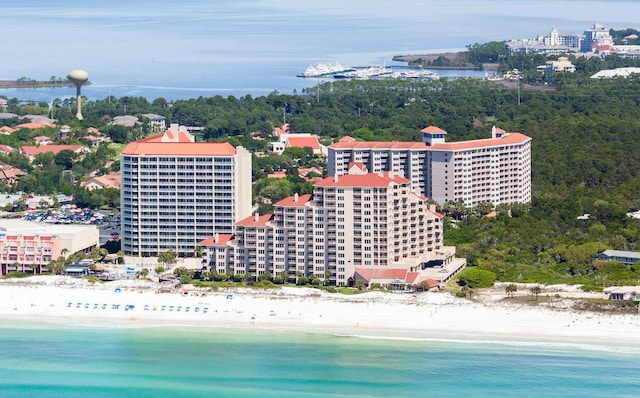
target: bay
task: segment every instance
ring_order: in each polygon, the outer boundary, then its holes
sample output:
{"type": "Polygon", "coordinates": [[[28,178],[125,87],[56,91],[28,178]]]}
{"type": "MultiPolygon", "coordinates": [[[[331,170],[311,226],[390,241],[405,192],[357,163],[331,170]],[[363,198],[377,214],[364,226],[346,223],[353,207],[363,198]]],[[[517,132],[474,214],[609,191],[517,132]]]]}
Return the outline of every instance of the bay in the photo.
{"type": "MultiPolygon", "coordinates": [[[[310,64],[339,62],[351,66],[391,64],[393,55],[463,50],[469,44],[538,36],[547,33],[554,27],[563,32],[582,32],[597,21],[616,29],[638,28],[636,15],[640,14],[640,3],[628,0],[589,1],[569,0],[490,0],[486,1],[404,0],[397,2],[370,0],[303,2],[291,0],[218,0],[214,2],[198,0],[169,1],[165,0],[112,0],[97,2],[25,0],[1,5],[0,23],[5,33],[0,79],[32,78],[46,81],[52,76],[63,77],[76,67],[87,70],[93,84],[84,88],[83,95],[91,100],[127,96],[141,96],[150,99],[161,97],[170,100],[224,95],[265,95],[275,91],[288,94],[315,85],[317,81],[295,78],[310,64]]],[[[74,88],[59,89],[17,89],[0,90],[0,95],[41,101],[74,96],[74,88]]]]}
{"type": "Polygon", "coordinates": [[[488,336],[397,338],[366,338],[260,329],[161,327],[121,328],[40,322],[16,322],[9,325],[4,318],[0,330],[0,396],[15,397],[209,397],[213,396],[254,397],[404,397],[427,396],[450,397],[466,396],[483,397],[507,396],[568,397],[636,397],[640,392],[638,377],[640,361],[636,354],[626,354],[618,349],[607,350],[607,346],[544,342],[497,340],[488,336]]]}

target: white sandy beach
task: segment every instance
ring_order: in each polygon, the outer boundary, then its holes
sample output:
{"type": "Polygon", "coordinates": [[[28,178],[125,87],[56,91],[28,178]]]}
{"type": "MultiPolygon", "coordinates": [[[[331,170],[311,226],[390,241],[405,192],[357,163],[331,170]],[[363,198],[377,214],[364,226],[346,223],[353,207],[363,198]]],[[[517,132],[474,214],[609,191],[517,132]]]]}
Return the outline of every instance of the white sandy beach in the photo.
{"type": "MultiPolygon", "coordinates": [[[[244,328],[273,328],[322,333],[338,333],[391,336],[477,336],[531,340],[574,341],[634,346],[639,351],[640,315],[604,314],[566,309],[567,300],[557,299],[553,307],[505,303],[499,288],[481,293],[473,301],[454,297],[448,293],[398,294],[371,292],[350,296],[331,294],[314,289],[288,287],[270,290],[237,289],[221,292],[190,291],[188,295],[177,293],[156,293],[157,283],[131,280],[92,285],[84,280],[67,277],[38,276],[24,279],[0,280],[0,322],[9,327],[12,319],[46,320],[61,321],[67,324],[104,324],[135,327],[154,326],[235,327],[244,328]]],[[[564,297],[575,295],[575,289],[547,287],[542,294],[551,293],[564,297]]]]}

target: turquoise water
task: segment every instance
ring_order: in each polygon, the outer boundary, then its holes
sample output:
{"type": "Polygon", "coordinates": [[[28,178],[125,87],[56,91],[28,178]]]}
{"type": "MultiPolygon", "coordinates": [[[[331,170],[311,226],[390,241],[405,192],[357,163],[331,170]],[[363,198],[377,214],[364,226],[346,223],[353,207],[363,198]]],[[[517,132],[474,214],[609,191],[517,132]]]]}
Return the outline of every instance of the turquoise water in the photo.
{"type": "Polygon", "coordinates": [[[8,324],[4,319],[0,329],[0,397],[7,397],[278,397],[387,397],[391,396],[482,397],[511,396],[562,397],[640,397],[640,356],[605,350],[597,346],[513,342],[507,343],[473,340],[412,339],[408,340],[374,339],[261,330],[159,328],[81,328],[41,323],[8,324]]]}

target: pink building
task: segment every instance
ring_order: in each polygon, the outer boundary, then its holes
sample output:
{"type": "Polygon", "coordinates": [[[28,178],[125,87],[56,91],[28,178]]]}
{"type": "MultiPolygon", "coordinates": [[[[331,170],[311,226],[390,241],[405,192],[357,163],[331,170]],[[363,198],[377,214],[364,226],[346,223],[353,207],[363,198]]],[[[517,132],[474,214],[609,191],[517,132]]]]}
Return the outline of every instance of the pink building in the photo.
{"type": "Polygon", "coordinates": [[[61,238],[55,235],[46,236],[38,235],[33,235],[11,234],[0,233],[0,275],[5,275],[10,272],[17,271],[38,274],[43,272],[51,261],[56,259],[61,255],[62,245],[61,238]]]}

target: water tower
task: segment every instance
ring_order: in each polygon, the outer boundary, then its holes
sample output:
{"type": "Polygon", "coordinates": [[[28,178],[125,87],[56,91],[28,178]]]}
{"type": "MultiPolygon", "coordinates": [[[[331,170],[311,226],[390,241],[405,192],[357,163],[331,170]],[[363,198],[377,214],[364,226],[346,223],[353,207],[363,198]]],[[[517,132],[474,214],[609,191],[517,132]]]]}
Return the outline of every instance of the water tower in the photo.
{"type": "Polygon", "coordinates": [[[83,118],[81,111],[81,86],[88,81],[88,74],[85,70],[77,69],[70,72],[68,76],[69,80],[76,86],[77,90],[77,113],[76,115],[77,119],[82,120],[83,118]]]}

